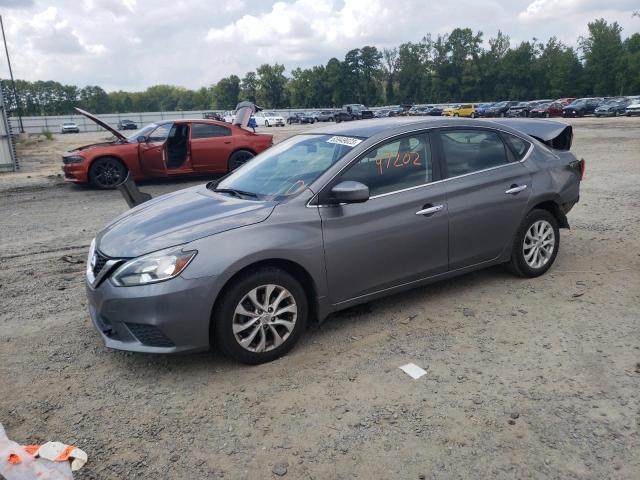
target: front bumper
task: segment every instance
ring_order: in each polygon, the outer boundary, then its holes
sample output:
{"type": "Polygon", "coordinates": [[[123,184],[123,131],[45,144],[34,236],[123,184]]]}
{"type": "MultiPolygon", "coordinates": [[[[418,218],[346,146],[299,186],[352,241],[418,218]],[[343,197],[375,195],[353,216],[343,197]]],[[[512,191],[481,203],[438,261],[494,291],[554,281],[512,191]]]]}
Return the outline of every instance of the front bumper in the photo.
{"type": "Polygon", "coordinates": [[[189,280],[179,276],[170,280],[148,285],[129,287],[115,287],[107,278],[95,289],[87,283],[86,288],[90,316],[93,323],[108,348],[145,353],[174,353],[204,351],[209,349],[210,338],[209,331],[212,307],[218,291],[216,287],[216,277],[207,277],[189,280]]]}
{"type": "Polygon", "coordinates": [[[68,182],[77,183],[88,183],[88,171],[87,167],[84,161],[83,163],[67,164],[63,164],[62,169],[64,176],[64,180],[68,182]]]}

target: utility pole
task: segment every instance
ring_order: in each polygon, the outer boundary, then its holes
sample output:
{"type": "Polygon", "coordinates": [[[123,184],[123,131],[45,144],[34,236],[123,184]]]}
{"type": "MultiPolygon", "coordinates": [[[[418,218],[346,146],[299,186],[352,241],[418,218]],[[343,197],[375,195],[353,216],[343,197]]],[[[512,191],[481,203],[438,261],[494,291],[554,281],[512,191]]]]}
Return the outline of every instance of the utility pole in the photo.
{"type": "Polygon", "coordinates": [[[8,49],[5,34],[2,18],[0,14],[0,28],[2,32],[2,36],[4,44],[8,65],[12,87],[14,99],[16,105],[19,121],[20,129],[20,133],[25,133],[22,118],[22,109],[19,100],[12,71],[8,49]]]}

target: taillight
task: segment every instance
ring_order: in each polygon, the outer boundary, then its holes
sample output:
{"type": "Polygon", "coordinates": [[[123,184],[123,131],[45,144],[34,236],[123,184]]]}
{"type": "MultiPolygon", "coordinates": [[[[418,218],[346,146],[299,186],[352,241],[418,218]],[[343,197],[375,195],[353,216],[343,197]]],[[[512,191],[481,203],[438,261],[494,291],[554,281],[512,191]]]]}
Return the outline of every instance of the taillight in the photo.
{"type": "Polygon", "coordinates": [[[586,160],[585,162],[584,158],[581,158],[579,162],[580,177],[582,181],[583,178],[584,179],[586,171],[586,160]]]}

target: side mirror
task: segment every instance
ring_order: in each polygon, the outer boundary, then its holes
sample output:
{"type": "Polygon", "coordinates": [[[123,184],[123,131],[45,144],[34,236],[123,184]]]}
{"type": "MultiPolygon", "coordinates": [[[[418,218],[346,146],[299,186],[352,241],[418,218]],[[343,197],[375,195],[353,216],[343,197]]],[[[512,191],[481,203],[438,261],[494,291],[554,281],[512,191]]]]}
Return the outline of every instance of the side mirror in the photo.
{"type": "Polygon", "coordinates": [[[147,140],[146,137],[141,135],[137,137],[137,142],[140,143],[146,143],[147,140]]]}
{"type": "Polygon", "coordinates": [[[355,203],[362,203],[367,201],[370,195],[368,186],[356,181],[343,181],[333,187],[328,201],[333,204],[348,203],[346,204],[355,203]]]}

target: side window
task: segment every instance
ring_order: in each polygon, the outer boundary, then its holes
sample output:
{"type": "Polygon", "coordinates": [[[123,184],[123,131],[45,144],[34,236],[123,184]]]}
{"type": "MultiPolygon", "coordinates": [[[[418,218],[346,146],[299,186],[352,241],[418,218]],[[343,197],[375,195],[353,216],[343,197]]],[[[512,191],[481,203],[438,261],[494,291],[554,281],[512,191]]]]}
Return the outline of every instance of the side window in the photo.
{"type": "Polygon", "coordinates": [[[156,129],[151,132],[147,138],[147,142],[163,142],[166,140],[173,125],[172,123],[165,124],[159,125],[156,129]]]}
{"type": "Polygon", "coordinates": [[[516,159],[517,160],[521,160],[525,155],[529,149],[530,143],[518,137],[508,134],[503,134],[503,138],[516,159]]]}
{"type": "Polygon", "coordinates": [[[504,144],[497,133],[492,131],[471,129],[465,130],[441,130],[440,135],[449,178],[509,163],[504,144]]]}
{"type": "Polygon", "coordinates": [[[196,139],[216,137],[228,136],[231,134],[230,129],[225,127],[217,125],[200,123],[194,123],[192,126],[192,139],[196,139]]]}
{"type": "Polygon", "coordinates": [[[425,184],[431,182],[433,177],[432,168],[432,161],[428,135],[412,135],[385,144],[371,151],[353,165],[342,175],[341,180],[345,181],[349,180],[361,182],[369,187],[371,196],[378,195],[425,184]]]}

